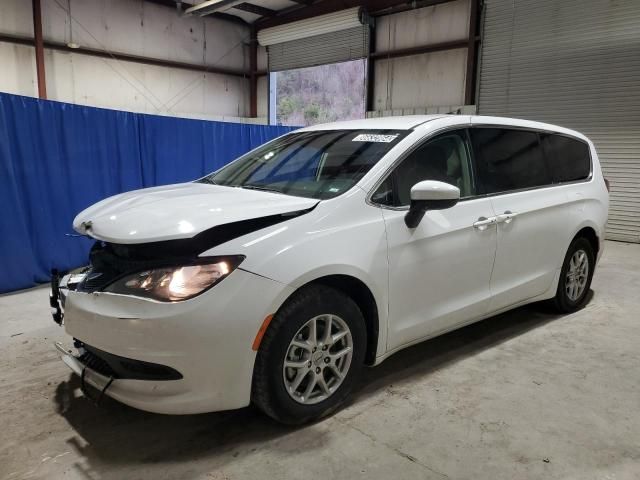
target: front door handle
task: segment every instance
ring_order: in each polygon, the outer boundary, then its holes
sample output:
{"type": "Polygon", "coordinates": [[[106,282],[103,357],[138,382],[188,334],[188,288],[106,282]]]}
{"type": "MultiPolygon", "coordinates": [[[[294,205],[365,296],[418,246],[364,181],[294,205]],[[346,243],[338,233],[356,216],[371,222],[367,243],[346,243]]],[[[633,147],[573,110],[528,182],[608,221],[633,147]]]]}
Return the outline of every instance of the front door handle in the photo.
{"type": "Polygon", "coordinates": [[[479,217],[477,221],[473,223],[473,227],[477,229],[482,231],[486,230],[489,226],[495,224],[496,222],[496,217],[494,216],[488,218],[483,216],[479,217]]]}
{"type": "Polygon", "coordinates": [[[514,213],[508,210],[501,214],[496,216],[496,223],[504,223],[508,224],[512,222],[513,220],[517,215],[517,213],[514,213]]]}

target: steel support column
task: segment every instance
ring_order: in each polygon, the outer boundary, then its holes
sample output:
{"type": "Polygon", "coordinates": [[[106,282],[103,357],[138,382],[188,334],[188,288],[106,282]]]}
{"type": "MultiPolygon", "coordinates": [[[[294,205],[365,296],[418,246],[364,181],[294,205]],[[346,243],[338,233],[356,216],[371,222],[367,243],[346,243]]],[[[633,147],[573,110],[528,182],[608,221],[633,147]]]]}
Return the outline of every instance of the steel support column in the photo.
{"type": "Polygon", "coordinates": [[[249,101],[250,105],[249,112],[249,117],[253,118],[257,118],[257,86],[258,82],[257,67],[258,45],[256,28],[252,25],[250,33],[249,58],[249,68],[250,72],[249,81],[249,101]]]}
{"type": "Polygon", "coordinates": [[[471,0],[468,41],[467,50],[467,60],[465,82],[465,105],[472,105],[475,100],[476,81],[475,80],[477,70],[476,66],[477,62],[477,47],[478,39],[477,39],[479,12],[479,5],[481,0],[471,0]]]}
{"type": "Polygon", "coordinates": [[[371,111],[375,110],[375,60],[372,55],[375,51],[376,45],[376,35],[375,22],[369,32],[369,53],[367,59],[366,84],[366,101],[365,105],[366,111],[371,111]]]}
{"type": "Polygon", "coordinates": [[[42,33],[41,8],[40,0],[32,0],[33,23],[36,64],[38,91],[39,98],[43,99],[47,99],[46,84],[46,80],[44,60],[44,45],[42,33]]]}

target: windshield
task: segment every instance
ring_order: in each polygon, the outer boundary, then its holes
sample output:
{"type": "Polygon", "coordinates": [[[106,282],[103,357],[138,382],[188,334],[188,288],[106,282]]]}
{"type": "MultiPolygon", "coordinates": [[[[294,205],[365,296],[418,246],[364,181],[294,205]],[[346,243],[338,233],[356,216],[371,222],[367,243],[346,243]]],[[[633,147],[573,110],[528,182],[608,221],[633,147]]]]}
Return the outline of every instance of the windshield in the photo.
{"type": "Polygon", "coordinates": [[[403,131],[377,130],[333,130],[292,133],[272,141],[245,155],[214,173],[198,181],[202,183],[269,191],[310,198],[325,199],[335,197],[348,190],[360,180],[407,132],[403,131]]]}

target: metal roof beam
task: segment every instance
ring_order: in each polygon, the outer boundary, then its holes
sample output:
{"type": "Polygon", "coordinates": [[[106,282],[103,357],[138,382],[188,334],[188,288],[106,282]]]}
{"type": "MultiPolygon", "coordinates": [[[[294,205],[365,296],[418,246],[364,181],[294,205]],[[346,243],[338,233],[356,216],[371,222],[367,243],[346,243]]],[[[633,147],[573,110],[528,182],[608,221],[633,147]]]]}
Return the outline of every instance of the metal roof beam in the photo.
{"type": "MultiPolygon", "coordinates": [[[[221,12],[214,12],[206,16],[245,26],[248,26],[249,24],[241,18],[236,16],[221,12]]],[[[177,11],[177,2],[174,0],[144,0],[150,3],[171,8],[177,11]]],[[[185,10],[194,6],[194,4],[187,2],[180,2],[182,5],[182,9],[185,10]]]]}
{"type": "MultiPolygon", "coordinates": [[[[250,76],[251,72],[247,70],[203,64],[193,64],[184,62],[153,58],[118,52],[113,52],[81,46],[74,48],[70,47],[64,43],[44,40],[43,45],[44,49],[48,49],[109,59],[166,67],[175,68],[247,78],[250,76]]],[[[34,38],[0,33],[0,42],[5,42],[31,46],[36,44],[34,38]]]]}
{"type": "Polygon", "coordinates": [[[263,17],[271,17],[276,15],[277,11],[261,6],[246,2],[245,3],[241,3],[233,6],[232,8],[259,15],[263,17]]]}
{"type": "Polygon", "coordinates": [[[449,2],[454,0],[324,0],[308,6],[294,6],[277,12],[276,16],[268,18],[259,19],[254,23],[258,29],[268,28],[338,11],[360,6],[366,9],[369,14],[373,14],[380,13],[393,8],[401,7],[406,10],[410,9],[426,7],[449,2]]]}

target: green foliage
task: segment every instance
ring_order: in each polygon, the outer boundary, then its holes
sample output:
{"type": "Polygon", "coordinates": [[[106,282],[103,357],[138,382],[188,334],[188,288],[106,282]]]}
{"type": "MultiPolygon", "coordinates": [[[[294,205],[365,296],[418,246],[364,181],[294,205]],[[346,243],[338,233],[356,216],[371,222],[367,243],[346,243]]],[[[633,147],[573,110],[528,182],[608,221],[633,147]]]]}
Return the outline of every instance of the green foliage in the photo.
{"type": "Polygon", "coordinates": [[[279,112],[277,112],[278,118],[286,118],[290,116],[294,112],[301,108],[301,103],[297,97],[293,96],[286,96],[279,99],[277,107],[279,112]]]}
{"type": "Polygon", "coordinates": [[[278,122],[287,125],[309,125],[340,120],[363,118],[365,113],[364,96],[364,90],[365,60],[360,60],[295,70],[279,72],[277,78],[277,110],[278,122]]]}
{"type": "Polygon", "coordinates": [[[321,109],[320,105],[314,104],[313,103],[308,105],[304,108],[304,118],[306,124],[310,124],[317,123],[320,117],[321,109]]]}

